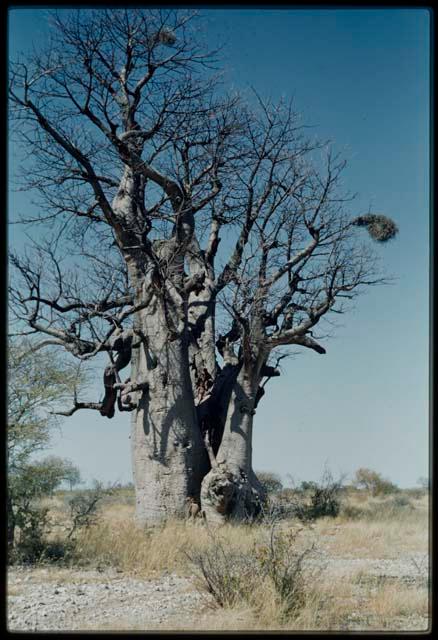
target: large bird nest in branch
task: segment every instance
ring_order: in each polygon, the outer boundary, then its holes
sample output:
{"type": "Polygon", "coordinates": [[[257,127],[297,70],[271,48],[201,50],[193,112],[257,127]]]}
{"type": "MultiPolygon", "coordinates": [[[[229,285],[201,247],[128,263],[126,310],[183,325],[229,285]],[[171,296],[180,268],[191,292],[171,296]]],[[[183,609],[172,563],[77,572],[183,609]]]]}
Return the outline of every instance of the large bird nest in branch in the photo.
{"type": "Polygon", "coordinates": [[[368,215],[358,216],[353,222],[353,224],[360,227],[365,226],[370,236],[375,240],[379,242],[385,242],[395,237],[398,231],[398,228],[392,220],[386,216],[374,214],[366,214],[368,215]]]}
{"type": "Polygon", "coordinates": [[[177,39],[175,34],[172,29],[166,28],[162,28],[157,34],[157,41],[164,45],[171,46],[175,44],[177,39]]]}

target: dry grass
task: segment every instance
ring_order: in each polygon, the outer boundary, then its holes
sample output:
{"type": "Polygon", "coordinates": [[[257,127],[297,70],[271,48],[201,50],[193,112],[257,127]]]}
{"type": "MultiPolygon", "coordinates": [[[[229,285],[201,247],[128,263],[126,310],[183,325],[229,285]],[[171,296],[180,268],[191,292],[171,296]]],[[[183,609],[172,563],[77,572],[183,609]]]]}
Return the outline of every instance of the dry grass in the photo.
{"type": "Polygon", "coordinates": [[[317,524],[315,531],[316,535],[323,536],[329,538],[323,544],[334,555],[369,558],[389,558],[396,557],[402,553],[407,555],[411,553],[427,551],[428,543],[428,536],[427,523],[420,517],[417,521],[395,522],[344,522],[335,529],[334,523],[322,522],[317,524]]]}
{"type": "MultiPolygon", "coordinates": [[[[347,582],[334,585],[321,584],[317,591],[311,592],[298,616],[288,621],[281,621],[278,608],[272,595],[263,590],[259,595],[263,603],[261,607],[238,605],[221,609],[203,611],[197,618],[196,625],[187,620],[178,622],[174,620],[152,626],[147,630],[178,631],[227,631],[279,631],[283,632],[320,631],[342,631],[391,630],[409,628],[421,631],[427,629],[428,595],[426,590],[416,591],[407,587],[383,586],[372,593],[368,592],[358,597],[352,584],[347,582]],[[419,615],[424,617],[408,627],[403,620],[413,615],[418,619],[419,615]]],[[[119,628],[140,629],[131,623],[128,628],[126,620],[119,628]]]]}
{"type": "Polygon", "coordinates": [[[401,587],[400,584],[383,584],[374,591],[368,602],[368,608],[379,618],[380,623],[393,617],[419,614],[425,616],[428,614],[428,592],[426,588],[401,587]]]}
{"type": "MultiPolygon", "coordinates": [[[[78,538],[77,545],[78,554],[82,561],[112,566],[143,576],[152,575],[166,570],[181,574],[190,573],[190,562],[183,551],[194,548],[201,550],[210,544],[208,529],[200,523],[169,521],[163,526],[146,529],[138,528],[131,518],[110,518],[107,513],[101,523],[81,533],[78,538]]],[[[221,535],[229,546],[237,551],[250,549],[257,535],[257,529],[240,526],[225,525],[221,530],[221,535]]]]}
{"type": "Polygon", "coordinates": [[[417,499],[407,499],[403,496],[380,498],[367,498],[360,494],[349,497],[346,507],[336,519],[322,518],[315,523],[315,533],[325,548],[335,555],[368,558],[388,558],[420,552],[427,552],[429,535],[428,518],[428,500],[427,495],[417,499]],[[356,514],[351,518],[348,513],[354,513],[359,504],[361,513],[358,519],[356,514]]]}
{"type": "MultiPolygon", "coordinates": [[[[408,503],[397,506],[395,500],[401,497],[371,498],[362,493],[356,493],[347,497],[346,507],[337,518],[322,517],[304,531],[307,539],[337,556],[372,558],[388,558],[428,551],[428,496],[415,499],[409,498],[408,503]],[[348,517],[349,509],[360,508],[360,518],[353,509],[353,517],[348,517]]],[[[208,529],[201,523],[170,521],[159,528],[140,529],[133,522],[134,506],[127,503],[130,497],[124,495],[121,504],[114,497],[104,502],[99,524],[79,533],[78,552],[83,561],[107,564],[129,571],[144,574],[165,570],[185,572],[189,565],[182,551],[186,549],[205,549],[209,541],[208,529]]],[[[248,552],[260,535],[260,526],[228,525],[221,527],[221,536],[229,547],[248,552]]],[[[64,524],[68,516],[65,500],[56,496],[50,503],[52,519],[64,524]]],[[[282,525],[289,529],[293,521],[285,521],[282,525]]]]}
{"type": "MultiPolygon", "coordinates": [[[[400,581],[379,581],[364,568],[338,578],[328,569],[321,578],[307,571],[305,597],[298,612],[288,618],[284,614],[284,605],[270,579],[260,579],[252,589],[251,596],[244,601],[237,599],[232,606],[200,611],[195,625],[188,621],[171,621],[149,628],[161,630],[209,631],[297,631],[423,629],[427,627],[428,593],[424,583],[411,586],[400,581]]],[[[310,526],[305,526],[298,547],[303,549],[313,543],[333,559],[373,559],[410,558],[411,554],[428,554],[428,496],[402,495],[373,498],[356,492],[348,497],[338,518],[320,518],[310,526]]],[[[133,519],[134,508],[128,494],[119,503],[114,497],[104,503],[101,517],[98,524],[80,532],[77,539],[76,554],[80,565],[111,566],[133,575],[155,578],[165,571],[192,577],[196,570],[185,553],[189,550],[201,553],[211,547],[212,539],[210,532],[203,522],[170,521],[159,527],[142,529],[135,525],[133,519]]],[[[239,554],[251,554],[266,533],[266,526],[226,524],[220,528],[220,538],[225,547],[239,554]]],[[[67,515],[65,499],[56,498],[51,504],[54,519],[63,520],[67,515]]],[[[285,532],[297,527],[297,521],[283,521],[280,526],[285,532]]],[[[120,628],[136,630],[136,621],[120,621],[120,628]]]]}

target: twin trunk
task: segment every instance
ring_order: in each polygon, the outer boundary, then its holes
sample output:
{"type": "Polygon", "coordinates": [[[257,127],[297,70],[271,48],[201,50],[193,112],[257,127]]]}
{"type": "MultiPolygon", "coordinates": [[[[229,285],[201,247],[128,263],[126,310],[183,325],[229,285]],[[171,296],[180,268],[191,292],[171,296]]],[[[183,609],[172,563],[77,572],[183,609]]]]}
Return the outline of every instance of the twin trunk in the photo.
{"type": "MultiPolygon", "coordinates": [[[[145,390],[135,392],[131,439],[134,481],[136,492],[136,519],[141,524],[159,522],[171,517],[181,517],[186,513],[187,499],[205,502],[205,510],[223,517],[240,512],[239,491],[246,496],[244,503],[249,506],[247,488],[257,483],[251,465],[253,408],[258,381],[246,370],[226,366],[218,376],[215,353],[214,298],[211,292],[214,277],[212,267],[199,258],[202,254],[193,235],[193,214],[186,213],[178,233],[168,240],[155,241],[151,245],[145,238],[145,246],[125,252],[131,283],[135,291],[136,304],[148,302],[143,310],[137,312],[133,325],[148,339],[132,351],[131,382],[147,386],[145,390]],[[234,479],[232,500],[217,500],[210,480],[219,469],[226,470],[234,479]],[[187,253],[192,275],[202,276],[202,286],[184,294],[184,264],[187,253]],[[202,428],[209,432],[217,458],[211,471],[202,428]]],[[[113,204],[125,221],[135,220],[135,182],[130,169],[126,168],[119,192],[113,204]]]]}
{"type": "Polygon", "coordinates": [[[254,512],[253,502],[260,499],[260,488],[252,470],[252,433],[254,405],[258,382],[246,369],[235,366],[226,367],[217,375],[212,371],[214,383],[206,397],[195,404],[195,396],[198,392],[189,373],[207,361],[194,351],[189,331],[184,331],[177,336],[169,332],[167,315],[159,298],[155,296],[146,309],[139,312],[136,319],[147,339],[139,348],[133,349],[131,380],[147,384],[147,390],[138,392],[137,407],[132,414],[132,433],[131,438],[134,481],[136,492],[136,519],[141,524],[159,522],[171,517],[181,517],[186,513],[188,497],[193,497],[201,506],[210,520],[232,516],[242,517],[254,512]],[[211,470],[204,441],[207,432],[215,454],[211,470]],[[227,475],[224,499],[216,483],[219,471],[227,475]]]}

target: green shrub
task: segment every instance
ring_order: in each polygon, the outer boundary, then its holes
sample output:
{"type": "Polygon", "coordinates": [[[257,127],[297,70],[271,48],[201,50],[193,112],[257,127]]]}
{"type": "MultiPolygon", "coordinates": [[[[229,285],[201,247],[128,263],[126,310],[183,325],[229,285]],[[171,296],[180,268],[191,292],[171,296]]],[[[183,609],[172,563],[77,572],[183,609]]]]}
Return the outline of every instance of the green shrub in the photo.
{"type": "Polygon", "coordinates": [[[71,487],[80,482],[80,472],[71,461],[52,456],[39,461],[34,461],[33,456],[47,447],[50,441],[51,429],[56,421],[53,413],[62,403],[85,379],[76,366],[70,364],[51,349],[35,351],[33,343],[27,340],[9,342],[8,361],[7,466],[8,479],[7,496],[7,533],[9,562],[37,562],[44,554],[48,512],[41,504],[41,499],[52,495],[63,482],[67,482],[71,487]]]}
{"type": "Polygon", "coordinates": [[[37,562],[43,557],[46,545],[45,536],[48,523],[48,508],[41,506],[41,498],[52,496],[55,490],[69,475],[74,466],[69,461],[52,456],[43,460],[32,463],[24,463],[10,470],[8,481],[8,525],[11,530],[11,539],[9,543],[9,562],[33,563],[37,562]]]}

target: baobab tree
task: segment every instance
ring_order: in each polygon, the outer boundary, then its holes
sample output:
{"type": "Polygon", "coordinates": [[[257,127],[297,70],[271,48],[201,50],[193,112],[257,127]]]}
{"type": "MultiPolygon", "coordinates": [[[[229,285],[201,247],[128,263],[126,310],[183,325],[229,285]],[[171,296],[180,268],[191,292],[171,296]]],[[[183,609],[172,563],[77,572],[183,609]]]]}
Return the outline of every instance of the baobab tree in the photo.
{"type": "Polygon", "coordinates": [[[263,499],[263,489],[252,469],[252,424],[267,380],[280,374],[277,364],[288,345],[299,345],[321,354],[326,351],[312,331],[329,314],[344,312],[343,304],[370,285],[383,282],[370,247],[362,242],[361,226],[378,242],[395,236],[396,224],[380,214],[351,212],[350,196],[341,193],[340,177],[344,164],[325,144],[305,138],[303,125],[290,103],[273,104],[256,96],[252,108],[236,95],[228,95],[208,69],[214,55],[199,48],[194,16],[187,12],[138,9],[64,11],[53,20],[53,38],[48,48],[12,65],[10,95],[14,125],[30,160],[25,167],[25,182],[39,197],[40,213],[23,221],[43,226],[47,233],[28,254],[10,256],[14,271],[9,292],[17,331],[41,335],[34,349],[57,344],[82,361],[104,353],[109,361],[103,375],[104,396],[101,401],[87,402],[75,397],[65,415],[89,408],[110,419],[116,410],[131,412],[133,465],[138,522],[153,522],[185,513],[188,498],[197,501],[210,520],[254,515],[263,499]],[[119,372],[130,364],[130,375],[122,381],[119,372]]]}

